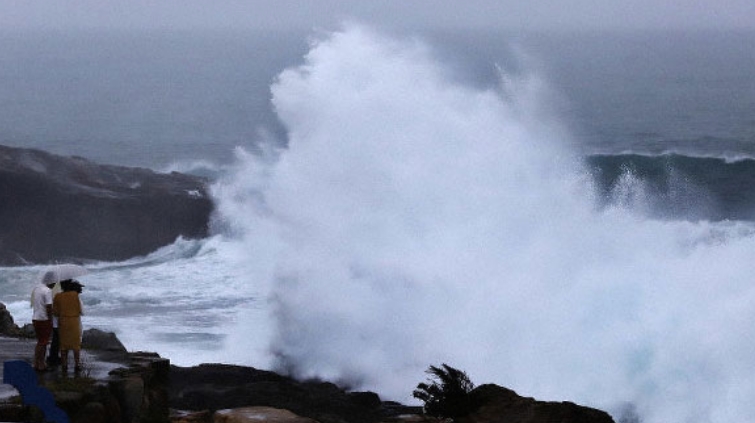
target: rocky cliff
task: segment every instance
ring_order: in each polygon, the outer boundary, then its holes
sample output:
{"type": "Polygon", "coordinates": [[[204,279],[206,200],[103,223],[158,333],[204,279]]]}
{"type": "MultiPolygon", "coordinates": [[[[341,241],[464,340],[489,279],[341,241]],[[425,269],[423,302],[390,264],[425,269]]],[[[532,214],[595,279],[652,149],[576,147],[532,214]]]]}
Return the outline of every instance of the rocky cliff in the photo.
{"type": "Polygon", "coordinates": [[[0,146],[0,265],[96,260],[117,261],[140,255],[144,255],[172,242],[179,236],[193,238],[206,236],[212,205],[206,193],[205,179],[177,173],[163,174],[147,169],[100,165],[79,157],[63,157],[36,150],[0,146]]]}

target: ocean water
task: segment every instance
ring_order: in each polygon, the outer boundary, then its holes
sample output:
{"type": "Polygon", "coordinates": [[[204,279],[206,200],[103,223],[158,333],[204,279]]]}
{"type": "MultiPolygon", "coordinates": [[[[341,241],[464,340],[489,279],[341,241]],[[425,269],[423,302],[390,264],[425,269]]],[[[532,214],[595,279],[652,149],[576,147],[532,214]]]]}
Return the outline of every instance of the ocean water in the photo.
{"type": "MultiPolygon", "coordinates": [[[[445,363],[465,370],[477,384],[492,382],[544,400],[567,400],[605,409],[617,418],[640,416],[642,422],[727,422],[755,420],[755,340],[750,323],[755,315],[755,208],[751,196],[755,138],[755,34],[739,33],[545,34],[463,33],[390,34],[352,23],[339,31],[269,35],[242,33],[182,34],[4,34],[0,46],[0,138],[5,144],[35,147],[110,163],[199,172],[213,177],[214,236],[203,240],[180,240],[148,256],[119,263],[95,263],[84,277],[85,326],[115,331],[130,349],[156,351],[180,365],[223,361],[285,371],[299,377],[321,377],[407,403],[429,364],[445,363]]],[[[45,266],[0,269],[0,297],[21,324],[29,322],[28,294],[45,266]]]]}

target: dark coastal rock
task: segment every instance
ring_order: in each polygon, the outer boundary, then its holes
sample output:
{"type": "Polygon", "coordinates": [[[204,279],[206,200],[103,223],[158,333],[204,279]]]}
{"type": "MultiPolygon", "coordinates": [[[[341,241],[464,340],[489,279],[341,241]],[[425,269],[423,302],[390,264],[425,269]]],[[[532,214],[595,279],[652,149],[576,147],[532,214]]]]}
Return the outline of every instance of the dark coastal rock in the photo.
{"type": "Polygon", "coordinates": [[[457,419],[458,423],[549,423],[553,422],[564,423],[614,423],[612,417],[606,412],[596,409],[582,406],[569,402],[546,402],[520,396],[512,390],[492,384],[485,384],[474,389],[471,393],[471,399],[476,409],[468,416],[457,419]]]}
{"type": "MultiPolygon", "coordinates": [[[[288,410],[299,416],[324,423],[440,422],[444,420],[423,415],[420,407],[413,407],[391,402],[383,402],[376,393],[368,392],[348,392],[331,383],[325,382],[301,382],[267,371],[246,367],[212,364],[207,364],[189,368],[172,367],[170,375],[169,400],[171,407],[182,410],[207,411],[211,414],[218,410],[254,407],[267,407],[288,410]]],[[[470,395],[474,410],[469,415],[455,419],[457,423],[613,423],[612,417],[603,411],[566,402],[546,402],[520,396],[515,391],[492,384],[486,384],[474,389],[470,395]]]]}
{"type": "Polygon", "coordinates": [[[329,382],[315,381],[299,381],[271,372],[247,367],[216,364],[207,364],[188,368],[171,367],[169,389],[170,403],[173,408],[183,410],[216,410],[260,406],[288,410],[299,416],[310,418],[322,423],[367,423],[384,421],[392,416],[419,412],[419,408],[400,406],[396,404],[385,407],[377,394],[366,392],[348,392],[329,382]]]}
{"type": "Polygon", "coordinates": [[[36,337],[35,331],[32,323],[27,323],[22,326],[19,331],[19,337],[32,339],[36,337]]]}
{"type": "Polygon", "coordinates": [[[169,407],[166,387],[167,383],[167,372],[170,368],[169,361],[156,354],[129,353],[123,367],[116,368],[109,373],[107,378],[79,379],[79,383],[75,384],[76,378],[70,379],[65,383],[59,383],[59,379],[46,385],[51,390],[59,407],[66,411],[72,423],[113,422],[169,422],[169,407]]]}
{"type": "Polygon", "coordinates": [[[212,204],[206,193],[205,180],[194,176],[176,173],[162,174],[147,169],[100,165],[79,157],[63,157],[36,150],[0,146],[0,261],[0,265],[96,260],[122,260],[149,253],[160,247],[174,242],[178,237],[195,238],[207,236],[212,204]]]}
{"type": "Polygon", "coordinates": [[[16,325],[12,316],[4,304],[0,302],[0,335],[11,336],[20,336],[22,330],[16,325]]]}
{"type": "Polygon", "coordinates": [[[115,362],[123,362],[130,358],[129,354],[126,348],[113,332],[107,332],[97,329],[92,328],[84,331],[82,338],[82,348],[91,352],[95,353],[100,360],[115,362]]]}

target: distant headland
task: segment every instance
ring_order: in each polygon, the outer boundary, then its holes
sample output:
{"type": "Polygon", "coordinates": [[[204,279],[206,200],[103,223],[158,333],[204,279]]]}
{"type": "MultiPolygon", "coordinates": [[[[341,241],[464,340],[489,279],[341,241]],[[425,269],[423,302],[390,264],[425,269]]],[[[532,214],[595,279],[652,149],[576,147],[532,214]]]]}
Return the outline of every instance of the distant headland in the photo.
{"type": "Polygon", "coordinates": [[[175,241],[178,237],[199,238],[207,235],[213,205],[207,193],[207,181],[200,177],[177,173],[164,174],[143,168],[134,168],[98,164],[79,157],[65,157],[34,149],[14,148],[0,145],[0,259],[0,265],[16,265],[43,264],[66,261],[119,261],[146,254],[175,241]]]}

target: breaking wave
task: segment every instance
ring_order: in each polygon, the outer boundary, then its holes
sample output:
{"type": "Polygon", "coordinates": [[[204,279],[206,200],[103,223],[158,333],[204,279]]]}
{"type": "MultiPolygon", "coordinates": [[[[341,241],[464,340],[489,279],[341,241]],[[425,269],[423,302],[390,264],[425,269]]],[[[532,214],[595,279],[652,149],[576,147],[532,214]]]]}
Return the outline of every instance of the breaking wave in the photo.
{"type": "MultiPolygon", "coordinates": [[[[454,81],[434,59],[432,49],[418,40],[395,40],[355,24],[314,42],[302,65],[282,72],[272,88],[273,104],[288,133],[288,146],[252,155],[239,150],[235,167],[212,189],[218,204],[218,225],[235,240],[235,256],[250,284],[267,295],[275,327],[268,344],[275,364],[299,377],[323,377],[406,401],[428,365],[444,362],[467,371],[476,383],[494,382],[542,399],[575,401],[609,410],[617,417],[628,405],[647,422],[723,422],[755,420],[752,322],[755,315],[755,238],[750,222],[656,217],[636,203],[655,194],[639,182],[655,168],[687,172],[687,165],[703,164],[697,175],[735,165],[682,158],[625,158],[596,157],[586,163],[570,152],[568,133],[548,109],[548,88],[535,74],[503,81],[496,89],[471,88],[454,81]]],[[[698,191],[691,188],[684,192],[695,199],[698,191]]]]}

